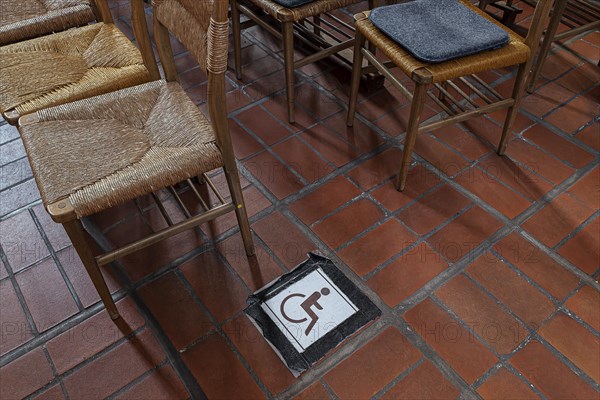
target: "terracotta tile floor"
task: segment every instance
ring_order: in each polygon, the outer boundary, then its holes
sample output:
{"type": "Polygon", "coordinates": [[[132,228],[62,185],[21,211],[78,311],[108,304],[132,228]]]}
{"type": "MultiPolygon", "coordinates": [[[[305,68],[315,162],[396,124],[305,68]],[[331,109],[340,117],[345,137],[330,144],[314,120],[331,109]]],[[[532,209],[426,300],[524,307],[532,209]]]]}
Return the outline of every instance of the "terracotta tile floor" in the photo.
{"type": "MultiPolygon", "coordinates": [[[[244,33],[244,80],[240,82],[227,72],[232,134],[257,247],[257,263],[249,265],[232,215],[154,246],[104,270],[123,317],[116,325],[110,321],[62,228],[52,222],[43,210],[17,131],[5,124],[0,124],[0,398],[207,398],[224,399],[284,398],[323,399],[370,398],[531,398],[596,399],[600,397],[599,162],[600,69],[596,66],[600,52],[599,33],[592,33],[554,48],[536,93],[526,97],[505,158],[494,153],[503,112],[419,137],[406,192],[396,193],[391,183],[398,166],[406,120],[406,101],[388,88],[361,94],[358,121],[353,129],[344,125],[349,73],[330,63],[313,64],[297,74],[297,124],[288,125],[285,114],[280,49],[266,33],[254,28],[244,33]],[[327,254],[383,311],[383,316],[343,344],[300,378],[294,378],[242,313],[247,295],[304,260],[310,249],[327,254]]],[[[142,198],[138,205],[126,204],[87,221],[101,245],[121,243],[165,225],[150,201],[142,198]]],[[[200,107],[205,109],[206,81],[191,57],[176,45],[181,80],[200,107]]],[[[503,91],[515,70],[485,75],[503,91]]],[[[115,8],[121,27],[131,34],[126,9],[115,8]]],[[[182,217],[172,201],[166,201],[175,219],[182,217]]]]}

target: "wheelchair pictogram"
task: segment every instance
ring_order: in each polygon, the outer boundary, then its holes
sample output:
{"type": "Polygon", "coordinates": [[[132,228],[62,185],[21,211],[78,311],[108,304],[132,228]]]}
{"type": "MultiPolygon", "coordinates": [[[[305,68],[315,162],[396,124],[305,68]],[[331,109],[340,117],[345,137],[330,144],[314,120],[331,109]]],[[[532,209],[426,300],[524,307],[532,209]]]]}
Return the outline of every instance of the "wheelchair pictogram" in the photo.
{"type": "Polygon", "coordinates": [[[284,298],[280,306],[280,311],[283,317],[290,322],[295,323],[301,323],[306,322],[310,317],[310,322],[305,331],[305,335],[308,336],[310,332],[314,327],[318,321],[319,317],[313,309],[313,305],[318,310],[324,310],[320,303],[319,305],[319,300],[322,296],[326,296],[330,294],[330,288],[325,287],[318,291],[313,292],[310,296],[306,297],[306,295],[301,293],[293,293],[284,298]],[[307,317],[296,319],[290,317],[285,310],[287,302],[291,299],[296,297],[307,298],[299,305],[307,316],[307,317]]]}

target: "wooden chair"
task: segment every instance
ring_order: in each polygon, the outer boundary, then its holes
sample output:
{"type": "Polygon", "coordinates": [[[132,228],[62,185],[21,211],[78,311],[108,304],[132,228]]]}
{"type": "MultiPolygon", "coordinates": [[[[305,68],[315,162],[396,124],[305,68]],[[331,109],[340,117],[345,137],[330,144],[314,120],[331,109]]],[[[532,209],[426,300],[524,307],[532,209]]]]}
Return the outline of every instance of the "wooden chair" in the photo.
{"type": "Polygon", "coordinates": [[[166,75],[166,81],[160,80],[36,112],[20,118],[19,128],[44,205],[54,221],[62,223],[112,318],[116,319],[119,315],[100,270],[101,266],[232,211],[236,213],[247,255],[255,253],[228,128],[225,99],[225,73],[227,66],[228,26],[228,0],[154,0],[155,36],[166,75]],[[168,226],[144,238],[103,254],[92,255],[81,219],[119,204],[149,194],[153,197],[168,226]],[[208,76],[208,102],[210,122],[187,96],[178,83],[167,28],[171,30],[190,51],[208,76]],[[182,182],[189,184],[206,211],[174,224],[155,192],[165,188],[171,188],[177,201],[181,201],[172,186],[182,182]],[[228,201],[218,192],[206,173],[223,166],[232,199],[228,201]],[[193,179],[202,176],[219,201],[213,208],[200,196],[193,179]]]}
{"type": "Polygon", "coordinates": [[[23,0],[19,1],[11,0],[0,0],[0,46],[9,44],[83,25],[96,20],[96,17],[91,0],[72,0],[59,2],[46,0],[23,0]]]}
{"type": "Polygon", "coordinates": [[[488,113],[508,108],[508,111],[497,152],[501,155],[505,152],[509,133],[518,110],[518,106],[525,88],[527,75],[531,65],[532,57],[538,46],[539,40],[553,0],[540,0],[535,10],[531,29],[525,39],[516,34],[466,0],[460,0],[463,4],[484,17],[507,30],[510,38],[509,43],[500,49],[488,51],[436,64],[429,64],[416,59],[394,41],[377,29],[368,19],[369,11],[355,15],[356,25],[356,37],[349,109],[347,122],[350,127],[354,120],[361,73],[378,70],[399,90],[412,101],[400,171],[397,177],[396,186],[399,191],[404,189],[413,150],[418,133],[437,129],[488,113]],[[519,66],[511,98],[505,99],[475,74],[490,70],[513,66],[519,66]],[[427,95],[447,114],[447,118],[424,124],[420,124],[420,115],[427,95]],[[412,94],[389,69],[394,67],[400,68],[416,85],[412,94]],[[371,51],[363,46],[367,40],[380,51],[391,61],[382,63],[371,51]],[[364,56],[371,65],[361,68],[364,56]],[[468,95],[465,90],[473,93],[468,95]]]}
{"type": "MultiPolygon", "coordinates": [[[[20,116],[46,108],[136,85],[160,78],[152,48],[142,40],[137,40],[140,45],[139,51],[112,22],[112,17],[106,0],[97,0],[96,4],[102,22],[0,47],[0,112],[9,123],[15,125],[20,116]]],[[[144,6],[142,0],[131,0],[134,31],[137,37],[148,31],[145,23],[144,6]]]]}
{"type": "MultiPolygon", "coordinates": [[[[553,42],[564,40],[574,36],[600,29],[600,3],[593,0],[556,0],[553,10],[538,53],[535,59],[529,80],[527,91],[531,93],[535,90],[536,83],[542,70],[550,49],[553,42]],[[567,28],[558,33],[558,29],[561,24],[567,28]]],[[[481,0],[478,7],[484,10],[489,6],[496,6],[498,2],[502,5],[504,3],[497,0],[481,0]]],[[[514,18],[507,20],[504,16],[502,22],[513,29],[514,18]]],[[[523,3],[536,7],[537,1],[535,0],[524,0],[523,3]]]]}
{"type": "MultiPolygon", "coordinates": [[[[340,52],[353,46],[354,41],[351,35],[339,27],[348,28],[351,32],[353,28],[328,12],[360,2],[363,0],[315,0],[303,5],[292,8],[285,7],[272,0],[231,0],[234,51],[236,76],[238,80],[242,80],[241,41],[241,14],[245,15],[252,21],[265,29],[277,38],[283,41],[284,64],[286,83],[288,118],[290,123],[294,123],[294,70],[340,52]],[[295,36],[309,46],[316,51],[303,59],[294,60],[294,48],[295,36]],[[281,26],[280,30],[273,26],[272,21],[281,26]],[[329,27],[333,30],[335,34],[328,32],[329,27]],[[327,19],[321,17],[327,14],[327,19]]],[[[374,0],[369,0],[369,7],[373,8],[374,0]]]]}

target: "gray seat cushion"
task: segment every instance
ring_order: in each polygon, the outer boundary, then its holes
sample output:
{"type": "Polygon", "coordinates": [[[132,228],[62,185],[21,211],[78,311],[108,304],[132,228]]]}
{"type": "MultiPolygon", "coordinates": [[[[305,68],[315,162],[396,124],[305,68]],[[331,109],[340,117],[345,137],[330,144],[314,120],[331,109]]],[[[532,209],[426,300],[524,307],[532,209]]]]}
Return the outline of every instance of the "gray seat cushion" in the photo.
{"type": "Polygon", "coordinates": [[[275,2],[285,7],[290,8],[298,7],[299,6],[313,2],[315,0],[272,0],[275,2]]]}
{"type": "Polygon", "coordinates": [[[408,51],[417,59],[430,63],[438,63],[488,50],[497,49],[508,43],[509,35],[505,30],[466,7],[457,0],[415,0],[404,3],[376,8],[370,14],[370,20],[376,27],[408,51]]]}

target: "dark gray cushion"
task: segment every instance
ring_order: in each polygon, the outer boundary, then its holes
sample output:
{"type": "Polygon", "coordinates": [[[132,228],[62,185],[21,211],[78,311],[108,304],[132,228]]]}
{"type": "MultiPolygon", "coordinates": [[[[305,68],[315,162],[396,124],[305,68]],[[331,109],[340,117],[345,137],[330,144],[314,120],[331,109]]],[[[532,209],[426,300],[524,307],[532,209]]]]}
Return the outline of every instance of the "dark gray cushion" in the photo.
{"type": "Polygon", "coordinates": [[[290,8],[298,7],[299,6],[313,2],[315,0],[272,0],[275,2],[285,7],[290,8]]]}
{"type": "Polygon", "coordinates": [[[417,59],[430,63],[438,63],[488,50],[499,48],[508,43],[509,39],[508,33],[500,27],[469,9],[457,0],[415,0],[404,3],[376,8],[370,14],[370,20],[376,27],[408,51],[417,59]]]}

